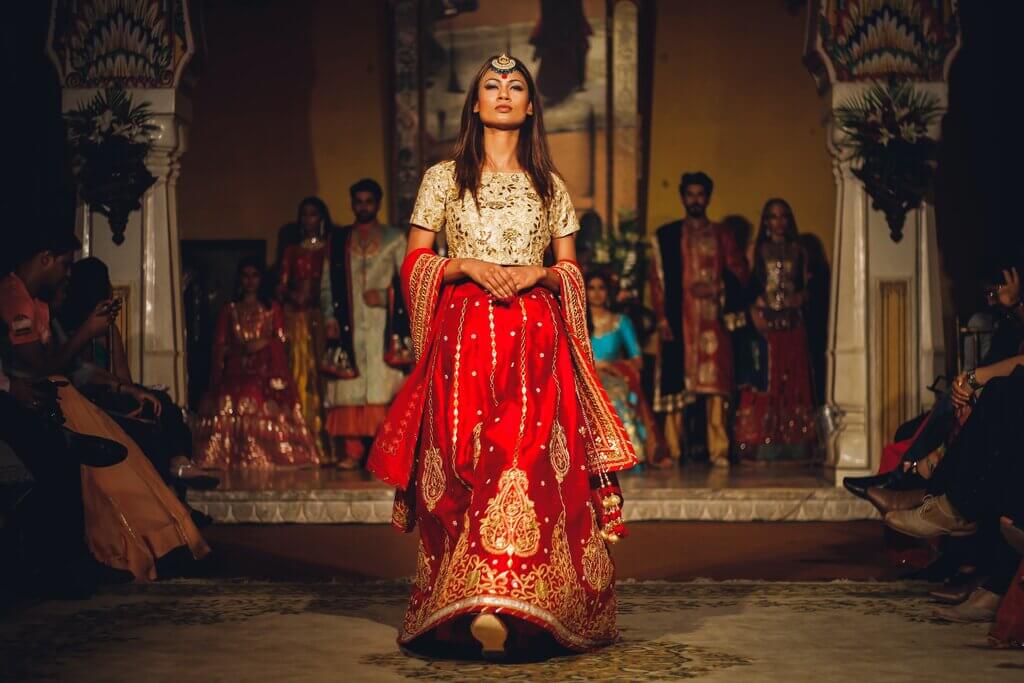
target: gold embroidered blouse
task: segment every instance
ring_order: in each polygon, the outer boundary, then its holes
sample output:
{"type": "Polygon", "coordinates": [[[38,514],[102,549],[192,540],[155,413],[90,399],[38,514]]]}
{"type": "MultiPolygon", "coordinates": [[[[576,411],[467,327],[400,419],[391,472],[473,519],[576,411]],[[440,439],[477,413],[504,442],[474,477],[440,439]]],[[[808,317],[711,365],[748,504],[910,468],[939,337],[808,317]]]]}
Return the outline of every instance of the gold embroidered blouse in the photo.
{"type": "Polygon", "coordinates": [[[445,230],[450,256],[454,258],[472,258],[503,265],[542,265],[544,252],[552,239],[569,235],[580,229],[571,198],[562,179],[554,175],[555,194],[550,206],[546,211],[526,172],[483,172],[478,196],[479,211],[468,190],[460,200],[457,196],[454,160],[433,165],[424,175],[410,222],[417,226],[437,232],[445,230]]]}

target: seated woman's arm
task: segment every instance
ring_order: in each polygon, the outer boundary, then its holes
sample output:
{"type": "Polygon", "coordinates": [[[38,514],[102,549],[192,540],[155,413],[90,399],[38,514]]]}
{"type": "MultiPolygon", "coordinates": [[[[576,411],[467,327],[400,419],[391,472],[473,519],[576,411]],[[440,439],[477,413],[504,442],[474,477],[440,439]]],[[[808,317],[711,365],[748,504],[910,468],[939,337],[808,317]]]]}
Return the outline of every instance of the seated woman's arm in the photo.
{"type": "Polygon", "coordinates": [[[1024,365],[1024,355],[1017,355],[987,366],[977,368],[973,372],[973,379],[976,386],[971,386],[971,372],[961,373],[953,383],[953,401],[958,407],[968,402],[976,389],[982,387],[994,378],[1008,376],[1018,365],[1024,365]]]}

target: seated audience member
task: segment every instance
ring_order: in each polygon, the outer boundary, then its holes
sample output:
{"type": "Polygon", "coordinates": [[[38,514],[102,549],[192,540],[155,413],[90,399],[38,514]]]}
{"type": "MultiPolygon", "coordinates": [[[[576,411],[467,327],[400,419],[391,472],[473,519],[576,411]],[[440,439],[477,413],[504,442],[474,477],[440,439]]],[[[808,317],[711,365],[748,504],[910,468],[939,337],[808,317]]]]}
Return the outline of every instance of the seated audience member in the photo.
{"type": "MultiPolygon", "coordinates": [[[[60,381],[58,395],[66,427],[73,432],[104,438],[120,444],[127,451],[124,461],[107,467],[82,466],[81,473],[86,539],[92,555],[105,565],[130,571],[137,580],[150,580],[158,577],[158,561],[165,559],[169,562],[186,555],[199,559],[210,551],[185,508],[165,484],[135,442],[110,417],[71,386],[60,381]]],[[[22,242],[14,248],[14,269],[0,280],[0,316],[6,324],[12,349],[11,375],[37,380],[59,373],[95,338],[105,333],[111,324],[111,302],[105,301],[97,306],[62,346],[52,340],[48,309],[44,299],[51,299],[67,277],[73,253],[81,245],[71,232],[45,228],[20,237],[22,242]]]]}
{"type": "MultiPolygon", "coordinates": [[[[105,333],[91,338],[79,352],[65,371],[76,388],[110,414],[124,431],[137,443],[167,483],[188,485],[197,488],[211,488],[217,485],[217,480],[203,473],[191,464],[192,437],[180,409],[165,391],[147,389],[133,382],[122,338],[117,325],[109,325],[105,333]]],[[[51,322],[57,343],[62,344],[75,334],[99,305],[112,299],[112,287],[106,265],[98,258],[85,258],[71,265],[70,279],[50,304],[51,311],[55,314],[51,322]]],[[[115,315],[120,305],[120,301],[113,301],[110,312],[115,315]]]]}
{"type": "Polygon", "coordinates": [[[203,399],[195,432],[196,463],[201,467],[214,469],[241,468],[269,469],[278,466],[315,466],[319,459],[315,438],[307,426],[290,373],[285,345],[284,320],[280,305],[269,298],[261,286],[265,275],[261,264],[253,259],[243,259],[238,268],[234,300],[221,309],[215,333],[210,393],[203,399]]]}
{"type": "Polygon", "coordinates": [[[960,605],[939,611],[944,618],[960,621],[991,621],[1021,559],[999,533],[1000,518],[1024,519],[1024,459],[1019,456],[1024,435],[1024,356],[1015,356],[961,375],[954,382],[952,399],[955,409],[962,414],[969,412],[959,432],[946,449],[944,457],[925,472],[926,486],[919,490],[885,495],[869,489],[869,494],[885,514],[886,525],[913,537],[927,538],[947,535],[955,537],[970,536],[980,532],[983,537],[981,560],[988,570],[988,579],[960,605]]]}
{"type": "Polygon", "coordinates": [[[0,440],[8,444],[32,476],[32,483],[28,493],[18,502],[11,519],[20,540],[17,551],[11,549],[4,561],[17,563],[12,574],[17,584],[14,588],[42,597],[67,598],[89,598],[97,583],[119,583],[133,578],[130,572],[113,569],[99,563],[91,556],[85,543],[80,463],[100,467],[120,462],[126,455],[125,449],[114,442],[72,433],[62,427],[56,386],[47,381],[35,382],[9,377],[0,370],[0,440]]]}

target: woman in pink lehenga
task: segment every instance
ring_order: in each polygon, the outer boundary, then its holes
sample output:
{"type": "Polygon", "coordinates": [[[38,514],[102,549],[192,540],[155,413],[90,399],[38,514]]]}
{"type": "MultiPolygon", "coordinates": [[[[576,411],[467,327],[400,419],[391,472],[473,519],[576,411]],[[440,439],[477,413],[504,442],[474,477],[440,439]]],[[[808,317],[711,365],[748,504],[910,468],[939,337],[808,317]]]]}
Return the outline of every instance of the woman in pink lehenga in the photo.
{"type": "Polygon", "coordinates": [[[203,400],[195,433],[195,460],[200,467],[214,469],[318,465],[318,455],[314,439],[305,422],[288,367],[283,317],[279,304],[260,294],[265,271],[255,259],[245,259],[239,264],[235,300],[224,307],[219,316],[214,344],[213,373],[210,392],[203,400]]]}

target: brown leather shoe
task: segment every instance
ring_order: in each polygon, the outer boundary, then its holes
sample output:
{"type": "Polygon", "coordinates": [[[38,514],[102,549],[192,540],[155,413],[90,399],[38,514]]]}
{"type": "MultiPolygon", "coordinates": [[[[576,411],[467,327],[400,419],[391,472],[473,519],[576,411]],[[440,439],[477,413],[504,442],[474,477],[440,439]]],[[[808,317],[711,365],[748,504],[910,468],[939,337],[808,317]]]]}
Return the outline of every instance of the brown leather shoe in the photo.
{"type": "Polygon", "coordinates": [[[923,501],[926,495],[926,490],[912,490],[902,491],[892,490],[885,488],[871,487],[866,490],[866,499],[875,506],[883,517],[891,511],[908,510],[918,507],[923,501]]]}
{"type": "Polygon", "coordinates": [[[931,598],[948,605],[957,605],[963,603],[986,578],[977,571],[970,575],[957,575],[937,589],[929,592],[931,598]]]}
{"type": "Polygon", "coordinates": [[[945,535],[956,537],[973,535],[977,530],[977,525],[963,518],[948,500],[946,496],[926,496],[921,506],[910,510],[892,511],[885,515],[884,520],[887,526],[907,535],[919,538],[930,538],[945,535]]]}

